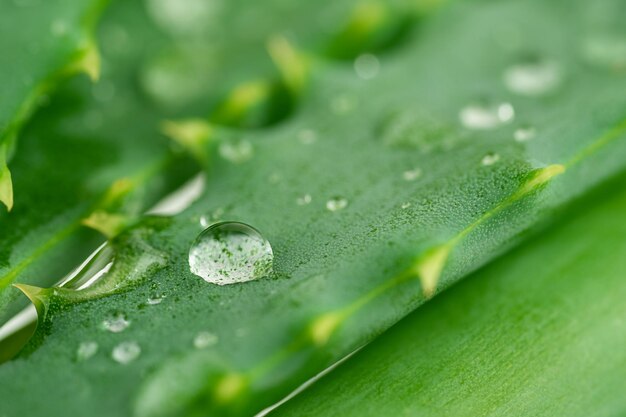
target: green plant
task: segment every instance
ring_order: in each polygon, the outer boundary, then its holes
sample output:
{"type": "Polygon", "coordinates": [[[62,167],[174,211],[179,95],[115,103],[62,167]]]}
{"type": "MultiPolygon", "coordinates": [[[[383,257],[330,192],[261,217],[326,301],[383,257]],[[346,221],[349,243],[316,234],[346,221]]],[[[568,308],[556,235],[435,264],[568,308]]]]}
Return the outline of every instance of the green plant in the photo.
{"type": "MultiPolygon", "coordinates": [[[[487,278],[473,277],[418,312],[405,326],[426,327],[458,312],[445,306],[459,301],[478,303],[467,326],[478,331],[493,324],[502,308],[513,319],[521,307],[510,299],[519,289],[519,268],[556,257],[571,260],[569,226],[543,233],[547,224],[556,223],[564,207],[623,170],[626,160],[625,77],[618,1],[573,1],[369,2],[355,1],[294,4],[277,1],[182,2],[153,1],[114,1],[104,14],[96,37],[102,48],[102,79],[94,86],[82,77],[66,81],[24,127],[11,167],[16,198],[12,212],[0,214],[0,318],[12,317],[26,304],[19,287],[38,309],[38,329],[15,359],[0,365],[0,384],[8,401],[0,402],[0,415],[78,415],[95,408],[101,416],[251,415],[283,398],[297,386],[369,341],[439,292],[533,235],[532,255],[516,249],[485,271],[487,278]],[[223,286],[208,283],[190,271],[189,251],[203,229],[219,220],[250,223],[271,243],[274,255],[272,274],[249,282],[223,286]],[[171,216],[143,215],[153,204],[197,172],[201,170],[205,183],[202,195],[188,208],[171,216]],[[54,285],[104,240],[108,242],[85,268],[63,286],[54,285]],[[481,294],[489,275],[501,275],[497,283],[506,290],[481,294]],[[82,285],[107,263],[111,268],[88,287],[82,285]]],[[[447,329],[433,342],[406,338],[394,330],[362,354],[372,357],[413,344],[432,350],[453,342],[458,329],[447,329]]],[[[604,241],[603,229],[616,225],[610,240],[619,245],[616,202],[601,203],[582,229],[591,243],[604,241]]],[[[528,282],[539,300],[552,294],[582,297],[577,286],[550,285],[550,273],[528,282]]],[[[412,381],[422,362],[411,354],[397,361],[409,371],[392,374],[412,381]]],[[[6,361],[30,335],[29,328],[1,346],[6,361]]],[[[574,265],[619,265],[614,257],[604,258],[600,245],[597,254],[574,265]]],[[[453,392],[463,392],[462,382],[452,377],[440,382],[430,370],[424,374],[453,392]]],[[[325,389],[323,385],[282,413],[307,414],[307,399],[325,389]]],[[[330,382],[329,387],[363,377],[349,368],[330,382]]],[[[386,410],[389,391],[368,398],[373,409],[386,410]]],[[[418,410],[408,395],[393,405],[418,410]]],[[[573,342],[573,330],[547,348],[573,342]]],[[[506,345],[508,333],[494,338],[493,349],[506,345]]],[[[232,255],[230,267],[246,269],[245,263],[232,255]]],[[[469,367],[461,354],[452,371],[469,367]]],[[[336,406],[339,414],[366,412],[336,406]]],[[[603,304],[610,310],[617,297],[606,297],[603,304]]],[[[462,410],[483,410],[477,401],[462,410]]],[[[348,396],[362,395],[358,383],[348,396]]],[[[332,415],[334,408],[320,408],[322,414],[332,415]]],[[[58,70],[50,65],[45,80],[58,70]]],[[[611,410],[621,412],[619,399],[611,410]]]]}

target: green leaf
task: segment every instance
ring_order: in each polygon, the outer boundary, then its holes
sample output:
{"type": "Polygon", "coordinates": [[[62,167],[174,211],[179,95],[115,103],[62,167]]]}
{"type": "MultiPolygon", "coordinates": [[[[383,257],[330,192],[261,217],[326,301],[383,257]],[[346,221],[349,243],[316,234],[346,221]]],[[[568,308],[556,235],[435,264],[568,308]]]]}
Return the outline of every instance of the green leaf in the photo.
{"type": "Polygon", "coordinates": [[[68,0],[58,1],[50,1],[6,0],[0,6],[0,49],[3,59],[3,64],[0,68],[0,78],[3,82],[2,100],[0,104],[0,200],[10,211],[13,204],[13,189],[7,163],[14,153],[18,131],[43,98],[67,75],[78,72],[86,72],[94,81],[99,77],[100,65],[98,53],[92,34],[98,16],[106,3],[106,0],[94,0],[78,2],[68,0]]]}
{"type": "MultiPolygon", "coordinates": [[[[48,306],[34,339],[18,359],[0,367],[0,383],[11,402],[0,404],[0,413],[37,415],[79,415],[88,409],[98,409],[101,415],[249,415],[279,399],[307,379],[376,336],[432,296],[519,242],[527,230],[548,218],[553,211],[623,169],[626,154],[625,73],[594,54],[581,56],[581,46],[594,31],[593,3],[489,1],[451,3],[427,18],[395,48],[379,50],[379,71],[372,76],[372,62],[354,67],[311,51],[305,89],[298,94],[294,113],[280,123],[258,130],[229,129],[216,123],[175,121],[165,126],[207,166],[206,195],[188,210],[172,218],[149,218],[120,234],[110,242],[116,257],[110,272],[91,287],[78,291],[46,288],[34,294],[48,306]],[[188,250],[205,226],[218,220],[242,221],[256,227],[272,244],[275,258],[273,275],[243,284],[224,286],[211,285],[189,272],[188,250]],[[558,81],[539,96],[501,81],[504,73],[526,61],[529,52],[559,66],[558,81]],[[119,316],[131,325],[120,333],[104,331],[102,323],[119,316]],[[518,129],[537,132],[530,141],[514,141],[518,129]],[[81,346],[98,346],[94,355],[86,359],[81,346]],[[213,346],[193,340],[208,334],[213,346]],[[166,295],[159,304],[148,303],[156,295],[166,295]]],[[[609,8],[600,10],[605,17],[617,15],[609,8]]]]}
{"type": "Polygon", "coordinates": [[[412,314],[328,375],[270,415],[303,417],[326,415],[359,416],[400,415],[415,416],[506,416],[515,415],[556,416],[622,415],[626,409],[622,386],[626,373],[625,335],[624,328],[626,283],[623,279],[626,227],[622,217],[626,207],[626,192],[614,192],[625,181],[623,176],[590,199],[563,223],[508,254],[412,314]]]}

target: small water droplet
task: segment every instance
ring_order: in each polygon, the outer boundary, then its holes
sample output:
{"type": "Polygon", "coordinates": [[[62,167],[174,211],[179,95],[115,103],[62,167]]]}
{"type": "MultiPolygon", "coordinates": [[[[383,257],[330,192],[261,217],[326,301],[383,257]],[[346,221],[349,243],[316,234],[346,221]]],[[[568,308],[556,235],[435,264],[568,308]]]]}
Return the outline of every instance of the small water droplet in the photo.
{"type": "Polygon", "coordinates": [[[107,102],[113,99],[115,95],[116,91],[115,85],[108,81],[104,80],[97,83],[93,84],[92,90],[92,94],[95,99],[100,102],[107,102]]]}
{"type": "Polygon", "coordinates": [[[150,296],[151,297],[147,300],[147,304],[150,305],[157,305],[161,303],[166,297],[167,296],[163,293],[155,293],[150,296]]]}
{"type": "Polygon", "coordinates": [[[215,25],[207,25],[207,23],[216,19],[219,14],[222,7],[222,2],[215,0],[211,1],[201,0],[147,0],[147,10],[154,21],[162,28],[178,35],[188,35],[209,30],[215,25]]]}
{"type": "Polygon", "coordinates": [[[270,243],[254,228],[243,223],[235,222],[221,222],[213,225],[206,229],[196,238],[189,252],[189,263],[191,272],[208,282],[220,285],[224,285],[245,282],[268,276],[272,273],[273,259],[273,253],[270,243]]]}
{"type": "Polygon", "coordinates": [[[411,203],[410,202],[406,202],[402,204],[401,207],[402,209],[406,209],[410,207],[411,207],[411,203]]]}
{"type": "Polygon", "coordinates": [[[310,129],[302,129],[298,134],[298,139],[302,144],[309,145],[313,143],[317,140],[317,135],[315,131],[310,129]]]}
{"type": "Polygon", "coordinates": [[[76,353],[78,361],[83,361],[88,359],[92,357],[97,353],[98,349],[98,343],[91,341],[81,342],[78,348],[76,353]]]}
{"type": "Polygon", "coordinates": [[[514,137],[515,141],[520,142],[525,142],[530,140],[534,138],[536,134],[536,131],[534,127],[529,126],[527,127],[521,127],[515,130],[514,135],[514,137]]]}
{"type": "Polygon", "coordinates": [[[354,64],[354,68],[356,73],[358,77],[362,79],[367,80],[374,78],[378,73],[380,68],[380,64],[379,60],[375,55],[371,54],[362,54],[355,59],[354,64]]]}
{"type": "Polygon", "coordinates": [[[342,197],[333,197],[326,202],[326,208],[330,211],[335,212],[343,209],[347,207],[348,203],[348,200],[342,197]]]}
{"type": "Polygon", "coordinates": [[[119,333],[123,331],[130,326],[131,322],[127,318],[124,313],[115,313],[106,318],[102,323],[102,327],[106,330],[113,333],[119,333]]]}
{"type": "Polygon", "coordinates": [[[218,341],[218,336],[210,332],[206,331],[201,331],[194,337],[193,344],[196,349],[204,349],[208,347],[216,345],[218,341]]]}
{"type": "Polygon", "coordinates": [[[312,198],[311,195],[307,194],[304,195],[296,199],[296,203],[301,206],[310,204],[312,202],[312,198]]]}
{"type": "Polygon", "coordinates": [[[422,174],[422,170],[419,168],[415,168],[413,169],[404,171],[403,174],[403,179],[407,181],[413,181],[419,178],[422,174]]]}
{"type": "Polygon", "coordinates": [[[626,37],[617,34],[607,33],[600,33],[587,37],[584,41],[582,47],[583,58],[591,65],[612,69],[622,69],[626,68],[626,37]]]}
{"type": "Polygon", "coordinates": [[[504,74],[504,80],[505,84],[510,91],[517,94],[527,96],[538,96],[543,95],[555,90],[559,85],[561,81],[561,72],[559,67],[555,62],[534,60],[536,61],[529,61],[516,64],[507,69],[504,74]]]}
{"type": "Polygon", "coordinates": [[[253,154],[253,149],[252,145],[249,141],[245,140],[239,141],[231,141],[223,142],[219,147],[219,153],[222,158],[236,164],[242,163],[252,158],[253,154]]]}
{"type": "Polygon", "coordinates": [[[337,96],[332,99],[331,104],[331,109],[335,114],[340,115],[345,114],[349,112],[355,108],[357,103],[356,98],[346,94],[342,94],[337,96]]]}
{"type": "Polygon", "coordinates": [[[496,153],[489,153],[483,157],[480,163],[484,166],[489,166],[493,165],[499,161],[500,159],[500,155],[496,153]]]}
{"type": "Polygon", "coordinates": [[[66,22],[62,20],[58,19],[56,19],[51,23],[50,30],[53,36],[58,37],[60,37],[66,34],[68,30],[68,27],[66,22]]]}
{"type": "Polygon", "coordinates": [[[495,106],[474,104],[464,107],[460,113],[460,119],[462,123],[466,128],[474,130],[488,130],[496,128],[513,120],[515,114],[513,106],[509,103],[501,103],[495,106]]]}
{"type": "Polygon", "coordinates": [[[125,365],[135,360],[139,357],[141,353],[141,349],[138,343],[133,341],[126,341],[128,342],[123,342],[114,347],[111,354],[112,359],[121,364],[125,365]]]}

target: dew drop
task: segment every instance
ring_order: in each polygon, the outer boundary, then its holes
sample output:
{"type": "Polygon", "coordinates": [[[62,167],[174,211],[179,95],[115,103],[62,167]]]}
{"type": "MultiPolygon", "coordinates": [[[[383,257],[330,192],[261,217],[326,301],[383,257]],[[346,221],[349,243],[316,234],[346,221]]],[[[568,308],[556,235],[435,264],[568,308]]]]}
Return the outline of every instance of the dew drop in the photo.
{"type": "Polygon", "coordinates": [[[333,197],[326,202],[326,207],[329,211],[334,212],[341,210],[347,207],[348,203],[348,200],[342,197],[333,197]]]}
{"type": "Polygon", "coordinates": [[[154,293],[148,298],[147,303],[149,305],[157,305],[161,303],[166,297],[166,295],[162,293],[154,293]]]}
{"type": "Polygon", "coordinates": [[[415,168],[413,169],[404,171],[403,174],[403,179],[406,181],[413,181],[419,178],[422,174],[422,170],[419,168],[415,168]]]}
{"type": "Polygon", "coordinates": [[[506,87],[512,92],[520,95],[529,96],[540,96],[555,90],[559,85],[561,81],[561,73],[560,69],[556,63],[548,61],[529,61],[516,64],[506,70],[503,77],[506,87]]]}
{"type": "Polygon", "coordinates": [[[500,159],[500,155],[496,153],[489,153],[483,157],[480,163],[484,166],[489,166],[493,165],[499,161],[500,159]]]}
{"type": "Polygon", "coordinates": [[[81,342],[77,350],[76,355],[78,361],[83,361],[88,359],[92,357],[97,353],[98,349],[98,343],[91,341],[81,342]]]}
{"type": "Polygon", "coordinates": [[[123,331],[130,326],[131,322],[127,318],[124,313],[115,313],[106,318],[102,323],[102,327],[106,330],[113,333],[119,333],[123,331]]]}
{"type": "Polygon", "coordinates": [[[306,194],[296,199],[296,203],[301,206],[307,205],[311,203],[312,201],[312,197],[310,194],[306,194]]]}
{"type": "Polygon", "coordinates": [[[374,78],[378,73],[380,69],[380,64],[379,60],[375,55],[371,54],[362,54],[355,59],[354,64],[354,68],[356,73],[358,77],[364,80],[368,80],[374,78]]]}
{"type": "Polygon", "coordinates": [[[342,94],[337,96],[332,99],[330,104],[332,112],[338,115],[346,114],[353,110],[356,106],[356,99],[351,96],[346,94],[342,94]]]}
{"type": "Polygon", "coordinates": [[[317,140],[317,135],[315,131],[310,129],[302,129],[298,134],[298,139],[302,144],[309,145],[313,143],[317,140]]]}
{"type": "Polygon", "coordinates": [[[219,147],[219,153],[222,158],[236,164],[242,163],[252,158],[253,154],[253,149],[252,145],[249,141],[245,140],[239,141],[233,141],[223,142],[219,147]]]}
{"type": "Polygon", "coordinates": [[[137,359],[141,353],[141,349],[138,343],[133,341],[126,341],[128,342],[123,342],[114,347],[111,354],[112,359],[121,364],[125,365],[137,359]]]}
{"type": "Polygon", "coordinates": [[[218,341],[218,336],[210,332],[205,331],[201,331],[194,337],[193,344],[196,349],[204,349],[208,347],[216,345],[218,341]]]}
{"type": "Polygon", "coordinates": [[[225,285],[245,282],[268,276],[272,273],[273,259],[273,253],[270,243],[254,228],[243,223],[235,222],[221,222],[213,225],[202,232],[193,243],[189,252],[189,263],[191,272],[208,282],[220,285],[225,285]]]}
{"type": "Polygon", "coordinates": [[[583,42],[582,49],[583,57],[585,61],[594,66],[612,69],[622,69],[626,68],[626,39],[624,36],[608,33],[600,33],[592,36],[588,36],[583,42]]]}
{"type": "Polygon", "coordinates": [[[526,142],[531,140],[535,137],[536,133],[536,131],[534,127],[533,127],[527,126],[529,127],[521,127],[515,130],[514,135],[514,137],[515,141],[520,142],[526,142]]]}
{"type": "Polygon", "coordinates": [[[411,203],[409,202],[404,202],[406,203],[402,203],[401,208],[404,209],[409,209],[407,208],[411,207],[411,203]]]}
{"type": "Polygon", "coordinates": [[[513,106],[509,103],[501,103],[494,106],[474,104],[464,107],[461,111],[459,116],[462,123],[466,128],[474,130],[488,130],[496,128],[513,120],[515,114],[513,106]]]}

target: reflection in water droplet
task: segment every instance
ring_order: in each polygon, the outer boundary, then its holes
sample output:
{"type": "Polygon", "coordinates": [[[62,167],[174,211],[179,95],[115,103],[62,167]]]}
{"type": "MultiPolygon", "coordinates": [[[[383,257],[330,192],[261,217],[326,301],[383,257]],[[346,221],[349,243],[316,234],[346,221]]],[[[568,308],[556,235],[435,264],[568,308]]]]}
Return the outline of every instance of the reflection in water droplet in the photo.
{"type": "Polygon", "coordinates": [[[422,170],[419,168],[413,168],[415,169],[408,170],[403,172],[403,179],[407,181],[413,181],[420,177],[422,174],[422,170]]]}
{"type": "Polygon", "coordinates": [[[380,67],[380,63],[378,59],[375,55],[371,54],[362,54],[355,59],[354,64],[354,68],[356,73],[359,78],[366,80],[374,78],[378,74],[380,67]]]}
{"type": "Polygon", "coordinates": [[[123,331],[130,326],[130,321],[126,317],[125,313],[115,313],[107,318],[102,322],[102,327],[106,330],[113,333],[119,333],[123,331]]]}
{"type": "Polygon", "coordinates": [[[311,195],[307,194],[297,198],[296,203],[301,206],[310,204],[312,202],[312,198],[311,195]]]}
{"type": "Polygon", "coordinates": [[[86,342],[81,342],[78,348],[76,353],[78,361],[83,361],[88,359],[92,357],[97,353],[98,349],[98,343],[91,341],[86,342]]]}
{"type": "Polygon", "coordinates": [[[517,94],[528,96],[539,96],[550,92],[557,88],[561,81],[561,72],[559,68],[555,63],[547,61],[530,61],[517,64],[507,69],[504,74],[504,80],[505,84],[510,91],[517,94]]]}
{"type": "Polygon", "coordinates": [[[239,141],[230,141],[221,143],[219,147],[219,153],[221,157],[233,163],[239,164],[244,162],[250,159],[253,155],[253,149],[252,145],[249,141],[245,140],[239,141]]]}
{"type": "Polygon", "coordinates": [[[257,230],[246,224],[237,222],[221,222],[213,225],[202,232],[195,240],[189,252],[189,263],[191,272],[208,282],[220,285],[224,285],[245,282],[268,276],[272,273],[273,259],[273,252],[270,244],[257,230]]]}
{"type": "Polygon", "coordinates": [[[495,106],[490,106],[475,104],[469,105],[462,109],[459,116],[462,123],[466,128],[476,130],[487,130],[496,128],[513,120],[515,114],[513,106],[509,103],[502,103],[495,106]]]}
{"type": "Polygon", "coordinates": [[[119,363],[124,365],[129,363],[137,359],[141,353],[141,349],[137,342],[131,341],[127,342],[123,342],[114,347],[111,355],[112,359],[119,363]]]}
{"type": "Polygon", "coordinates": [[[340,197],[333,197],[326,202],[326,208],[330,211],[335,212],[343,209],[347,207],[348,203],[348,200],[344,198],[340,197]]]}
{"type": "Polygon", "coordinates": [[[500,155],[496,153],[489,153],[483,157],[481,163],[484,166],[490,166],[496,163],[500,160],[500,155]]]}
{"type": "Polygon", "coordinates": [[[193,344],[196,349],[203,349],[208,347],[213,346],[219,341],[218,336],[210,332],[202,331],[197,334],[193,340],[193,344]]]}
{"type": "Polygon", "coordinates": [[[517,129],[514,133],[514,139],[518,142],[525,142],[530,140],[534,138],[536,134],[536,132],[535,128],[529,126],[527,127],[521,127],[517,129]]]}
{"type": "Polygon", "coordinates": [[[309,145],[313,143],[317,140],[317,135],[315,131],[310,129],[303,129],[305,130],[301,130],[298,134],[298,138],[301,143],[307,145],[309,145]]]}
{"type": "Polygon", "coordinates": [[[583,43],[582,48],[583,57],[589,64],[610,69],[622,69],[626,68],[626,36],[615,34],[606,33],[602,34],[597,34],[586,38],[583,43]]]}

